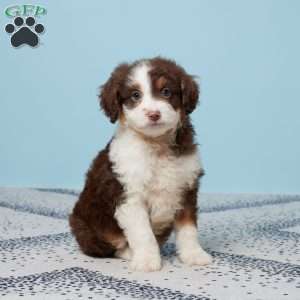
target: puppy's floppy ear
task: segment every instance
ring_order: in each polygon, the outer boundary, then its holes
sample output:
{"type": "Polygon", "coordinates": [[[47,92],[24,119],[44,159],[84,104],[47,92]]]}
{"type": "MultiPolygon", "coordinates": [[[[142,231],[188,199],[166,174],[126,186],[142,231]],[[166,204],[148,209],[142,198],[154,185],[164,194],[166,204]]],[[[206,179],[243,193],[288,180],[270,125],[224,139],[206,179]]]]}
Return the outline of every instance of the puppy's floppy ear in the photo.
{"type": "Polygon", "coordinates": [[[126,80],[129,68],[128,64],[120,64],[113,72],[107,82],[101,86],[100,96],[99,94],[100,106],[108,118],[109,116],[111,123],[115,123],[117,120],[121,111],[120,94],[120,89],[125,80],[126,80]]]}
{"type": "Polygon", "coordinates": [[[186,113],[189,114],[195,109],[198,103],[199,93],[199,87],[193,76],[186,74],[184,74],[181,80],[181,84],[182,102],[186,113]]]}

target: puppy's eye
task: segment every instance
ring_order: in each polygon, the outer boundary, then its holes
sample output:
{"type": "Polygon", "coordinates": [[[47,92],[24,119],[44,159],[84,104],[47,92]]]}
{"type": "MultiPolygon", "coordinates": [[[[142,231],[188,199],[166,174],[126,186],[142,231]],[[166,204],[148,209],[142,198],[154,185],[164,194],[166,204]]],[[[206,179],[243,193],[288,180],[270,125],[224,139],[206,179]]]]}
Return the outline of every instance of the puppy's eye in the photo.
{"type": "Polygon", "coordinates": [[[141,97],[141,92],[136,90],[134,91],[133,91],[131,95],[131,99],[134,101],[138,101],[141,97]]]}
{"type": "Polygon", "coordinates": [[[163,88],[160,92],[162,96],[166,98],[170,98],[171,96],[171,90],[169,88],[165,87],[166,88],[163,88]]]}

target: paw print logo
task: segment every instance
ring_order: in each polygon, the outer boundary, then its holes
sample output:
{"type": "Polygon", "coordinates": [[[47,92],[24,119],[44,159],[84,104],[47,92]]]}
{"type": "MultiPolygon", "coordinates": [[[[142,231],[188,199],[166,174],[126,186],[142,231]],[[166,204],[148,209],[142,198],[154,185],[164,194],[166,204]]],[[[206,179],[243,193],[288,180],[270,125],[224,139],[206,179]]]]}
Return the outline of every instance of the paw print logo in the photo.
{"type": "Polygon", "coordinates": [[[34,47],[38,45],[39,41],[38,35],[44,32],[44,26],[41,24],[34,24],[36,23],[34,18],[30,16],[26,18],[25,23],[23,18],[21,17],[16,17],[14,20],[14,24],[7,24],[5,28],[5,31],[10,34],[12,34],[11,37],[11,45],[14,47],[18,47],[21,45],[26,44],[32,47],[34,47]]]}

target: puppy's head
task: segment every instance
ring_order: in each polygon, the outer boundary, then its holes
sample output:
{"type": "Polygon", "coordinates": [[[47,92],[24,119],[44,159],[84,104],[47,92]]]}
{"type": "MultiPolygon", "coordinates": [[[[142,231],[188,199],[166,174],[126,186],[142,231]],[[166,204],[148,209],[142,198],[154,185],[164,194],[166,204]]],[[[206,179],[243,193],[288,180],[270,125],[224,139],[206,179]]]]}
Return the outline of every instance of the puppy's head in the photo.
{"type": "Polygon", "coordinates": [[[173,61],[158,57],[153,59],[141,60],[131,64],[121,64],[114,70],[109,79],[101,88],[100,99],[100,103],[101,107],[112,122],[120,121],[136,131],[150,137],[157,137],[177,128],[182,122],[195,108],[197,104],[199,91],[198,86],[193,77],[187,74],[183,68],[179,66],[173,61]]]}

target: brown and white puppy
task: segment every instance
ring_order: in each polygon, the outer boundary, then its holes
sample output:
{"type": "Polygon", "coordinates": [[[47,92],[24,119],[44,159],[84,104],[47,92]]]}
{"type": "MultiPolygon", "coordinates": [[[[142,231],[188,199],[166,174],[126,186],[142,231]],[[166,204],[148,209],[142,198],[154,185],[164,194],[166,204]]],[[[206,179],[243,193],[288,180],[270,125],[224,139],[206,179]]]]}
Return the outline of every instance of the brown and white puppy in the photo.
{"type": "Polygon", "coordinates": [[[98,154],[87,173],[85,186],[70,217],[71,228],[83,252],[89,255],[103,257],[120,257],[130,260],[132,269],[144,271],[153,271],[161,269],[160,247],[174,228],[176,233],[176,244],[180,260],[189,265],[204,265],[211,262],[211,257],[200,246],[197,235],[197,196],[199,180],[203,171],[197,147],[194,141],[194,132],[189,115],[196,107],[198,100],[198,85],[184,69],[171,60],[156,57],[152,59],[139,60],[131,64],[121,64],[114,70],[109,79],[102,87],[100,97],[100,105],[112,122],[118,121],[118,126],[115,134],[104,150],[98,154]]]}

